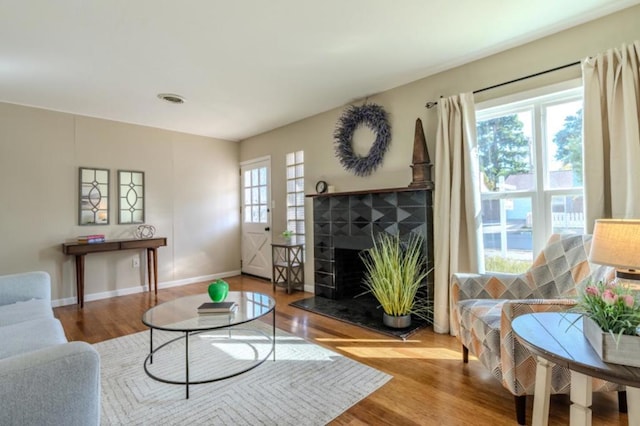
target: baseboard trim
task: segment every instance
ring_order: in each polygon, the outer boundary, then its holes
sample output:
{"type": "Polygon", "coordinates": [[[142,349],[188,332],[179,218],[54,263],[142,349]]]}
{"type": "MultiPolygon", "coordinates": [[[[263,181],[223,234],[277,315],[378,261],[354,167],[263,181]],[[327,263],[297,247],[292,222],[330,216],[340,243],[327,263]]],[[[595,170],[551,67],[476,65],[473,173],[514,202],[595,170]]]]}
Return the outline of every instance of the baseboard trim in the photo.
{"type": "MultiPolygon", "coordinates": [[[[158,283],[158,289],[175,287],[207,281],[231,276],[240,275],[241,271],[239,270],[213,274],[163,282],[158,283]]],[[[145,284],[141,286],[140,285],[104,292],[88,294],[85,295],[85,302],[106,299],[114,297],[127,295],[149,291],[149,286],[145,284]]],[[[52,300],[52,307],[56,307],[69,305],[73,305],[77,303],[77,297],[69,297],[60,299],[52,300]]]]}

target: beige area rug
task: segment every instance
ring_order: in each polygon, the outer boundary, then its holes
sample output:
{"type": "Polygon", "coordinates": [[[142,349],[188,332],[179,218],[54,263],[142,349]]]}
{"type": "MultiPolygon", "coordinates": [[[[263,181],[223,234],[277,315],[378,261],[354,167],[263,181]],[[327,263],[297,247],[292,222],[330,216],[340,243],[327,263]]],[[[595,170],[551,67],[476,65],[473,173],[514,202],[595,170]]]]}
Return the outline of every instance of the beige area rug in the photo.
{"type": "MultiPolygon", "coordinates": [[[[189,399],[185,399],[185,386],[158,382],[148,377],[143,368],[143,363],[149,351],[149,331],[105,341],[94,345],[101,355],[102,405],[101,424],[107,425],[324,425],[392,379],[389,375],[277,329],[275,362],[272,355],[263,363],[250,371],[221,381],[190,386],[189,399]]],[[[256,359],[263,359],[270,351],[271,345],[262,333],[271,333],[270,326],[256,321],[253,326],[244,325],[232,330],[233,339],[220,331],[192,336],[189,341],[190,361],[189,365],[190,381],[202,380],[240,370],[256,363],[256,359]]],[[[155,375],[177,381],[185,380],[185,352],[184,339],[180,339],[157,352],[149,369],[155,375]]],[[[154,346],[169,340],[179,334],[154,331],[154,346]]]]}

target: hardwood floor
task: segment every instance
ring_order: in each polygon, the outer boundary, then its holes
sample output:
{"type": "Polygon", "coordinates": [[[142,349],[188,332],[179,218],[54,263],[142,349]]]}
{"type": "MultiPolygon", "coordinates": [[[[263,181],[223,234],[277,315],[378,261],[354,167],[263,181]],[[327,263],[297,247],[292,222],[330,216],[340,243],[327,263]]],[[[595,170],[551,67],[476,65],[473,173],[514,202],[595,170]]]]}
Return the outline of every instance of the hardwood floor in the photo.
{"type": "MultiPolygon", "coordinates": [[[[280,287],[273,293],[271,283],[246,276],[227,277],[231,290],[258,291],[274,295],[277,302],[277,327],[392,375],[392,380],[334,420],[333,425],[516,425],[513,396],[476,360],[471,357],[469,364],[463,365],[459,342],[453,337],[434,333],[431,328],[422,329],[405,342],[355,326],[289,306],[289,302],[312,295],[298,291],[288,296],[280,287]]],[[[61,320],[69,340],[81,340],[94,343],[148,329],[140,322],[143,312],[154,305],[180,296],[206,292],[207,282],[159,290],[157,297],[150,293],[141,293],[86,303],[82,311],[76,305],[54,308],[55,315],[61,320]]],[[[618,413],[616,393],[593,395],[593,425],[627,425],[627,415],[618,413]]],[[[567,395],[552,396],[549,425],[569,425],[569,400],[567,395]]],[[[532,398],[527,400],[527,423],[531,421],[532,398]]]]}

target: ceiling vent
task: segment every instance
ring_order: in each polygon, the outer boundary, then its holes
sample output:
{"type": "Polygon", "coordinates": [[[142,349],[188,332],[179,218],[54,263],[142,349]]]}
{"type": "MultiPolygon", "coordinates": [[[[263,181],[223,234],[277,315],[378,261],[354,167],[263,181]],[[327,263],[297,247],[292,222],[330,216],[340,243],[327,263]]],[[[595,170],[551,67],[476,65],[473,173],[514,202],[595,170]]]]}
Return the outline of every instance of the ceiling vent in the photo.
{"type": "Polygon", "coordinates": [[[182,96],[175,94],[166,93],[162,93],[157,95],[158,98],[170,103],[175,104],[182,104],[186,101],[185,100],[182,96]]]}

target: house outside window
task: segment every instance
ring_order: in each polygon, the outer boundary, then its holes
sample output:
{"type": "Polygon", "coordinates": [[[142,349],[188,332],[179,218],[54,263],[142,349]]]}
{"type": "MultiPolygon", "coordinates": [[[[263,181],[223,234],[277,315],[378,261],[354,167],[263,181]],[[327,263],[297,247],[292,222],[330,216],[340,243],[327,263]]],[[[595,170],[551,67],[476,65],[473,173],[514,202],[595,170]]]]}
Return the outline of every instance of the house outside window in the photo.
{"type": "Polygon", "coordinates": [[[485,270],[497,272],[523,272],[532,264],[534,254],[540,252],[551,233],[583,233],[585,229],[582,156],[582,87],[542,94],[530,93],[504,101],[493,101],[491,106],[478,105],[476,113],[482,219],[483,257],[485,270]]]}
{"type": "Polygon", "coordinates": [[[287,218],[286,222],[288,231],[292,232],[292,236],[291,241],[296,244],[305,244],[304,213],[304,151],[298,151],[286,154],[287,199],[287,218]]]}

